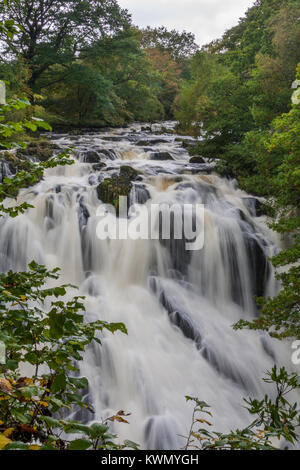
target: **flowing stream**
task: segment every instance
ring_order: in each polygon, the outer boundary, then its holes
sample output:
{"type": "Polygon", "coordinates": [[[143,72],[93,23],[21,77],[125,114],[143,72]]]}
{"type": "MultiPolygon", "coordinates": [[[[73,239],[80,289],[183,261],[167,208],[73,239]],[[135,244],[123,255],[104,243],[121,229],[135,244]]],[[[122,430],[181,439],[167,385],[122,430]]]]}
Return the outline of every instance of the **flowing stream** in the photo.
{"type": "MultiPolygon", "coordinates": [[[[89,379],[89,389],[84,392],[96,411],[93,416],[87,411],[74,411],[72,418],[91,421],[104,419],[120,410],[130,413],[129,424],[115,423],[111,427],[121,440],[130,439],[140,444],[142,449],[181,449],[191,423],[191,406],[185,402],[185,395],[197,396],[211,405],[213,414],[212,423],[216,430],[225,431],[248,424],[251,418],[243,406],[242,397],[261,396],[270,392],[270,386],[259,380],[275,362],[287,364],[290,352],[282,345],[261,333],[246,331],[235,332],[231,326],[240,319],[252,319],[258,314],[253,295],[273,295],[277,288],[272,269],[267,259],[277,250],[276,236],[267,228],[265,216],[257,217],[258,201],[236,188],[235,182],[222,179],[213,173],[213,165],[206,163],[189,164],[189,156],[178,136],[170,134],[157,135],[136,125],[127,128],[79,135],[53,134],[51,139],[62,148],[75,146],[75,165],[47,170],[44,179],[34,187],[23,191],[19,199],[31,202],[34,207],[15,219],[0,219],[0,270],[22,270],[32,259],[50,268],[61,267],[61,283],[71,283],[78,286],[80,294],[86,296],[86,321],[101,320],[125,323],[129,335],[103,333],[102,346],[91,345],[80,365],[81,374],[89,379]],[[133,184],[130,200],[148,207],[152,204],[204,204],[204,249],[196,251],[187,251],[182,240],[99,240],[96,234],[97,210],[101,204],[97,194],[97,186],[106,178],[118,173],[122,165],[130,165],[141,175],[133,184]]],[[[179,222],[174,216],[173,227],[179,222]]],[[[163,123],[171,128],[173,123],[163,123]]],[[[75,290],[68,295],[78,295],[75,290]]]]}

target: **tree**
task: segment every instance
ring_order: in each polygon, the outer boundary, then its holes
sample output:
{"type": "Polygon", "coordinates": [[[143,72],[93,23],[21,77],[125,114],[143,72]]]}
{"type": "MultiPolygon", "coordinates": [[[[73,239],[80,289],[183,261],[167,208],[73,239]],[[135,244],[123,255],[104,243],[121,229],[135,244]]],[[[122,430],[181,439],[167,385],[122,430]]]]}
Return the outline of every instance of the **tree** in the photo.
{"type": "Polygon", "coordinates": [[[286,0],[282,3],[278,0],[259,0],[249,9],[238,25],[226,32],[222,39],[204,47],[191,61],[191,79],[184,84],[178,103],[176,116],[180,122],[181,129],[204,137],[195,150],[203,156],[222,160],[218,167],[226,176],[237,177],[248,177],[255,166],[255,158],[249,155],[254,148],[250,141],[258,136],[254,131],[267,131],[273,118],[281,113],[288,111],[290,103],[290,90],[299,56],[300,22],[296,19],[300,16],[299,4],[293,0],[286,0]]]}
{"type": "Polygon", "coordinates": [[[151,28],[149,25],[146,29],[141,29],[141,44],[144,49],[159,49],[162,51],[167,51],[175,62],[190,58],[199,49],[195,42],[195,38],[194,34],[185,31],[179,32],[174,29],[169,32],[166,27],[162,26],[157,28],[151,28]]]}
{"type": "Polygon", "coordinates": [[[164,111],[158,97],[160,90],[160,77],[153,67],[148,55],[140,47],[136,31],[132,29],[111,38],[107,38],[92,46],[80,55],[80,59],[67,66],[55,65],[48,70],[39,81],[41,93],[47,98],[39,102],[50,111],[65,119],[69,124],[106,125],[120,126],[129,121],[138,120],[146,121],[151,120],[158,120],[164,116],[164,111]]]}
{"type": "Polygon", "coordinates": [[[77,59],[82,51],[104,38],[111,37],[127,29],[130,23],[130,17],[127,10],[121,10],[116,0],[93,0],[89,1],[79,0],[19,0],[2,4],[0,8],[0,21],[4,22],[12,18],[22,27],[22,33],[7,40],[5,34],[1,33],[0,38],[5,41],[2,47],[8,53],[8,57],[21,55],[27,63],[31,73],[28,84],[34,92],[37,79],[54,64],[67,64],[77,59]]]}
{"type": "Polygon", "coordinates": [[[249,107],[249,97],[242,80],[226,65],[219,62],[217,57],[202,50],[196,54],[191,63],[191,80],[182,87],[182,92],[177,104],[176,118],[180,121],[180,128],[197,136],[201,136],[206,139],[198,145],[198,150],[203,156],[213,158],[219,157],[224,153],[227,146],[238,143],[245,132],[251,129],[252,122],[249,107]]]}
{"type": "Polygon", "coordinates": [[[251,107],[251,111],[256,124],[260,127],[266,127],[276,116],[289,110],[290,106],[290,87],[294,79],[295,71],[297,65],[299,61],[300,39],[300,5],[290,2],[280,9],[277,14],[271,17],[266,27],[272,35],[271,48],[273,53],[267,54],[262,51],[256,56],[255,65],[249,85],[249,89],[253,97],[253,103],[251,107]]]}
{"type": "Polygon", "coordinates": [[[156,48],[152,49],[149,49],[148,52],[153,68],[158,72],[159,76],[157,77],[160,84],[160,88],[158,91],[158,98],[164,108],[166,117],[172,118],[174,114],[174,103],[180,91],[180,85],[182,81],[182,71],[178,63],[173,60],[169,52],[156,48]]]}

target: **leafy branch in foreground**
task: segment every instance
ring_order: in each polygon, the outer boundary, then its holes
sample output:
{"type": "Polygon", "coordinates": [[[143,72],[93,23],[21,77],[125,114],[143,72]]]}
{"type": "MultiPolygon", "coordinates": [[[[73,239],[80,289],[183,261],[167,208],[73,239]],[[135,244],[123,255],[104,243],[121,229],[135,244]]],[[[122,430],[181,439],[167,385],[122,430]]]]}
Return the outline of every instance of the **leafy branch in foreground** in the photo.
{"type": "Polygon", "coordinates": [[[0,366],[0,448],[11,449],[36,447],[44,449],[87,448],[114,448],[113,436],[109,434],[107,425],[101,424],[88,427],[75,422],[52,418],[60,415],[65,408],[70,409],[74,406],[92,411],[91,405],[82,399],[78,390],[89,388],[86,378],[69,376],[78,372],[76,362],[81,360],[85,347],[94,341],[100,344],[99,333],[103,330],[126,333],[126,327],[120,323],[108,323],[100,321],[88,323],[84,320],[83,297],[76,297],[66,302],[61,300],[69,286],[47,287],[45,282],[58,278],[58,268],[50,271],[32,261],[27,272],[0,274],[0,340],[6,345],[7,362],[0,366]],[[83,432],[91,438],[83,444],[83,440],[70,442],[61,438],[61,432],[72,433],[83,432]],[[25,377],[20,370],[22,365],[27,367],[29,373],[25,377]]]}
{"type": "Polygon", "coordinates": [[[202,425],[213,426],[210,422],[198,415],[212,415],[207,404],[197,398],[187,396],[186,400],[191,401],[195,404],[190,432],[187,438],[185,449],[214,450],[279,450],[274,446],[275,439],[288,441],[294,446],[298,440],[298,433],[297,431],[300,426],[300,411],[297,407],[297,403],[292,405],[288,401],[286,397],[288,393],[300,387],[299,381],[297,375],[293,374],[288,374],[284,368],[277,370],[276,365],[267,375],[264,382],[276,385],[277,393],[275,400],[272,400],[266,395],[263,400],[251,399],[245,400],[249,413],[258,417],[248,426],[244,429],[240,430],[232,431],[228,434],[224,434],[210,431],[206,428],[197,426],[202,425]]]}
{"type": "Polygon", "coordinates": [[[61,165],[61,166],[73,164],[73,160],[69,158],[69,151],[65,150],[58,155],[45,162],[40,162],[38,165],[30,161],[26,161],[26,169],[20,171],[15,174],[13,178],[4,177],[2,184],[0,184],[0,215],[8,214],[11,217],[15,217],[20,213],[24,213],[27,209],[33,206],[25,202],[18,205],[13,205],[3,204],[6,198],[16,199],[20,190],[33,185],[39,181],[43,177],[44,171],[48,168],[52,168],[61,165]]]}

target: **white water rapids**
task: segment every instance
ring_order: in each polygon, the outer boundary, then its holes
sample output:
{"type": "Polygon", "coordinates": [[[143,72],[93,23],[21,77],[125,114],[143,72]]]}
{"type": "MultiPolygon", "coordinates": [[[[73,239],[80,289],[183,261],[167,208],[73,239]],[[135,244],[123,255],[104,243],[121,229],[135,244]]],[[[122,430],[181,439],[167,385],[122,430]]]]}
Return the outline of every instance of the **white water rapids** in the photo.
{"type": "Polygon", "coordinates": [[[254,199],[236,188],[234,183],[214,175],[209,164],[189,164],[188,153],[174,135],[157,136],[141,130],[137,124],[126,129],[78,135],[52,135],[53,140],[63,148],[75,146],[76,161],[74,165],[47,170],[44,179],[34,187],[23,191],[19,199],[29,201],[35,207],[15,219],[0,219],[0,270],[23,270],[33,259],[49,268],[61,267],[61,283],[71,283],[80,287],[79,293],[86,296],[86,321],[101,320],[125,323],[129,335],[104,333],[102,346],[94,345],[88,349],[80,366],[81,374],[89,379],[88,398],[96,413],[74,412],[73,418],[88,421],[99,421],[121,410],[131,413],[128,419],[131,424],[114,423],[112,430],[118,434],[120,440],[130,439],[140,444],[142,449],[178,449],[183,447],[191,422],[191,406],[185,402],[185,395],[197,396],[212,406],[214,429],[222,432],[249,424],[251,417],[243,406],[242,397],[255,396],[260,397],[270,392],[270,386],[260,380],[275,362],[286,364],[290,363],[290,350],[261,333],[233,330],[232,325],[240,319],[251,319],[257,314],[253,295],[274,295],[276,287],[271,267],[267,260],[276,250],[276,236],[266,228],[265,217],[256,217],[254,199]],[[205,204],[205,241],[203,251],[186,252],[183,243],[177,240],[166,241],[152,240],[99,240],[96,235],[98,199],[96,187],[104,178],[118,172],[121,165],[130,165],[141,173],[141,181],[135,182],[131,199],[148,205],[154,203],[205,204]],[[96,152],[106,168],[84,162],[92,156],[88,152],[96,152]],[[174,160],[150,160],[154,152],[168,152],[174,160]]]}

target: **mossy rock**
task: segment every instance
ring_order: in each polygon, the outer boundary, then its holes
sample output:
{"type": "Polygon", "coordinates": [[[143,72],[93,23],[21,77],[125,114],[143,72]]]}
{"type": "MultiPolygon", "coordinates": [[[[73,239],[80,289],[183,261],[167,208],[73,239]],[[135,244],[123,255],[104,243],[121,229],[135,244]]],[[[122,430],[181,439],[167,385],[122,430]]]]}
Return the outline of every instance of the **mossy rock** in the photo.
{"type": "Polygon", "coordinates": [[[158,161],[175,160],[169,152],[155,152],[150,155],[150,160],[158,161]]]}
{"type": "Polygon", "coordinates": [[[94,163],[92,166],[93,170],[95,171],[99,171],[106,167],[106,164],[103,162],[97,162],[99,163],[94,163]]]}
{"type": "Polygon", "coordinates": [[[20,158],[14,153],[7,151],[2,151],[4,152],[0,152],[0,160],[1,164],[3,162],[8,164],[10,171],[14,174],[18,172],[23,170],[26,171],[29,169],[29,162],[23,154],[20,158]]]}
{"type": "Polygon", "coordinates": [[[94,164],[99,162],[100,161],[100,157],[98,153],[96,151],[90,150],[86,152],[85,152],[83,156],[84,162],[86,163],[90,163],[94,164]]]}
{"type": "Polygon", "coordinates": [[[120,169],[120,174],[106,179],[98,185],[97,189],[97,193],[98,197],[103,203],[112,205],[115,207],[117,215],[119,215],[119,196],[127,196],[127,209],[129,209],[129,198],[132,187],[132,182],[139,178],[139,174],[136,170],[129,166],[122,166],[120,169]]]}
{"type": "Polygon", "coordinates": [[[130,182],[136,180],[139,176],[140,175],[139,172],[130,166],[128,165],[124,165],[120,167],[120,178],[121,178],[130,182]]]}
{"type": "Polygon", "coordinates": [[[45,139],[40,140],[32,141],[31,140],[25,149],[17,149],[17,157],[27,156],[34,157],[41,161],[46,161],[53,156],[53,151],[60,148],[57,145],[45,139]]]}

